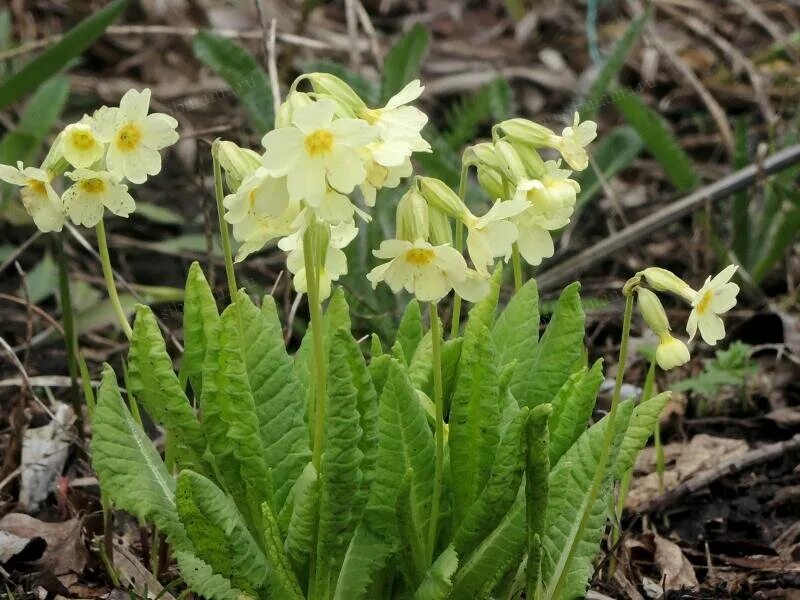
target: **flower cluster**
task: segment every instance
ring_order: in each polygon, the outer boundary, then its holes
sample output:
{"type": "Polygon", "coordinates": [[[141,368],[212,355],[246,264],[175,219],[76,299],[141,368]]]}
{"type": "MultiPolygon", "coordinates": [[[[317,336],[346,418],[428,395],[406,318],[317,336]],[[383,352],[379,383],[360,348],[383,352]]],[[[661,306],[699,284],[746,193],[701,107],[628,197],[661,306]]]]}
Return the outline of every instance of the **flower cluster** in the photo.
{"type": "Polygon", "coordinates": [[[25,166],[20,162],[16,167],[0,164],[0,180],[21,187],[21,197],[24,206],[38,228],[43,231],[60,231],[67,216],[76,224],[91,227],[99,223],[106,209],[119,216],[127,217],[136,208],[125,181],[136,184],[144,183],[148,176],[155,175],[161,171],[160,150],[178,141],[177,120],[163,113],[149,113],[150,89],[139,91],[131,89],[123,97],[118,107],[100,107],[92,116],[86,115],[79,121],[68,125],[57,137],[42,165],[38,168],[25,166]],[[54,184],[63,173],[70,185],[60,197],[56,190],[54,184]]]}
{"type": "MultiPolygon", "coordinates": [[[[424,91],[418,81],[412,81],[381,108],[369,108],[347,84],[331,74],[311,73],[296,80],[278,112],[275,129],[263,137],[261,154],[221,141],[218,156],[231,192],[224,200],[225,220],[233,225],[233,237],[240,242],[237,262],[276,239],[279,247],[289,253],[287,265],[295,276],[295,289],[307,291],[306,248],[310,238],[326,240],[326,247],[314,245],[321,298],[328,294],[332,283],[348,271],[343,249],[356,235],[355,217],[370,220],[366,209],[374,206],[379,189],[396,187],[412,174],[412,153],[432,151],[429,143],[420,135],[428,117],[411,104],[424,91]],[[312,86],[309,92],[298,91],[298,84],[306,79],[312,86]],[[364,205],[360,208],[351,197],[357,189],[364,205]]],[[[515,119],[496,126],[494,141],[474,146],[465,153],[465,166],[476,168],[479,179],[495,202],[485,215],[475,216],[462,199],[440,180],[418,176],[397,206],[397,231],[395,239],[384,241],[374,255],[387,261],[367,275],[374,286],[384,280],[395,292],[403,288],[424,301],[437,301],[453,290],[468,300],[478,300],[488,289],[489,268],[497,258],[509,259],[515,241],[528,262],[536,264],[553,253],[550,232],[567,224],[580,187],[556,161],[542,161],[536,148],[555,148],[573,168],[584,168],[589,163],[584,147],[595,137],[595,123],[575,123],[560,135],[529,121],[515,119]],[[467,248],[472,267],[453,244],[451,218],[467,229],[467,248]]]]}
{"type": "Polygon", "coordinates": [[[660,339],[656,352],[656,361],[662,369],[668,370],[686,363],[690,357],[686,344],[670,335],[671,329],[664,309],[657,295],[652,291],[669,292],[690,304],[692,308],[685,328],[691,342],[699,330],[701,338],[709,345],[714,345],[725,336],[724,324],[720,316],[734,307],[739,289],[738,285],[730,281],[738,268],[734,265],[729,265],[713,278],[709,276],[699,290],[695,290],[673,273],[663,268],[649,267],[640,273],[642,282],[648,284],[652,290],[640,285],[636,289],[639,309],[646,323],[660,339]]]}

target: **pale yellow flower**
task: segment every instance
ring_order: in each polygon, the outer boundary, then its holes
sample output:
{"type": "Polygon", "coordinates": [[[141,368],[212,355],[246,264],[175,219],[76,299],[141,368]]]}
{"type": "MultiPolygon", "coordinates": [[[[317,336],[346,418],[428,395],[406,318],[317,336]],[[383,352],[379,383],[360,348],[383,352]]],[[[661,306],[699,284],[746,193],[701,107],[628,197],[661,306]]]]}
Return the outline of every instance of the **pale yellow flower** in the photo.
{"type": "Polygon", "coordinates": [[[286,212],[276,217],[270,215],[266,213],[256,214],[249,214],[243,219],[233,225],[233,237],[241,243],[236,256],[236,262],[241,262],[249,255],[259,251],[271,241],[291,235],[297,228],[295,222],[297,218],[299,209],[298,205],[291,205],[286,212]]]}
{"type": "Polygon", "coordinates": [[[8,165],[0,165],[0,180],[21,187],[21,197],[23,205],[28,213],[32,218],[37,228],[44,232],[61,231],[65,220],[65,215],[63,203],[51,185],[51,176],[46,170],[33,167],[24,167],[20,160],[15,168],[8,165]]]}
{"type": "Polygon", "coordinates": [[[223,204],[226,209],[225,220],[232,224],[239,223],[249,215],[265,214],[274,217],[278,217],[286,211],[289,201],[286,177],[275,177],[265,168],[259,167],[250,175],[245,178],[237,190],[224,198],[223,204]]]}
{"type": "Polygon", "coordinates": [[[75,183],[63,193],[63,200],[65,209],[73,223],[93,228],[103,217],[105,207],[118,216],[126,217],[135,210],[135,202],[129,193],[126,185],[119,183],[117,177],[106,171],[95,171],[87,169],[78,169],[65,174],[75,183]]]}
{"type": "Polygon", "coordinates": [[[488,274],[488,267],[492,265],[495,257],[502,257],[507,261],[512,252],[512,245],[518,238],[518,228],[510,219],[529,209],[529,203],[523,199],[517,198],[512,200],[495,202],[488,212],[480,218],[470,214],[465,223],[468,230],[467,237],[467,248],[471,259],[477,271],[483,274],[488,274]]]}
{"type": "Polygon", "coordinates": [[[656,350],[656,361],[660,368],[666,371],[685,364],[690,360],[690,356],[688,348],[684,342],[672,336],[668,332],[660,337],[660,342],[656,350]]]}
{"type": "Polygon", "coordinates": [[[89,168],[102,158],[106,149],[104,144],[94,135],[92,128],[92,119],[86,115],[80,122],[71,124],[66,127],[62,136],[62,150],[64,158],[72,165],[77,168],[89,168]]]}
{"type": "Polygon", "coordinates": [[[161,161],[160,150],[175,143],[180,138],[176,132],[177,122],[172,116],[161,113],[148,114],[151,93],[148,88],[140,92],[131,88],[122,98],[119,107],[103,107],[94,113],[92,127],[94,135],[101,141],[108,144],[106,159],[107,170],[121,178],[123,177],[134,183],[143,183],[149,175],[155,175],[161,171],[161,161]]]}
{"type": "Polygon", "coordinates": [[[575,112],[573,125],[563,129],[561,136],[554,136],[552,140],[552,144],[561,154],[564,159],[574,170],[581,171],[587,168],[588,164],[588,155],[585,148],[588,144],[596,138],[597,124],[592,121],[586,121],[581,124],[579,113],[575,112]]]}
{"type": "Polygon", "coordinates": [[[713,278],[709,276],[703,286],[695,294],[691,302],[693,309],[690,314],[687,325],[687,330],[691,341],[699,330],[702,338],[708,345],[714,345],[725,336],[724,324],[719,315],[726,313],[735,306],[739,288],[737,284],[730,282],[737,269],[737,265],[729,265],[713,278]]]}

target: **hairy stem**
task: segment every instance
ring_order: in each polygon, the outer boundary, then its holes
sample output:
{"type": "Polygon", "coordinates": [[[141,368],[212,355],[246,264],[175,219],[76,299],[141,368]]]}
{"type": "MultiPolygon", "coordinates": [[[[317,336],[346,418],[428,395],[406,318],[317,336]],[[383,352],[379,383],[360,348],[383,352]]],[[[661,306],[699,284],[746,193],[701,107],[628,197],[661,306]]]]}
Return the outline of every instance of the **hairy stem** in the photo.
{"type": "Polygon", "coordinates": [[[441,348],[442,334],[436,303],[430,303],[429,308],[429,313],[432,342],[433,371],[435,416],[435,467],[433,493],[428,538],[428,560],[430,565],[433,561],[438,530],[438,522],[441,498],[444,460],[444,430],[442,364],[442,352],[441,348]]]}
{"type": "Polygon", "coordinates": [[[625,371],[633,308],[633,291],[626,291],[626,302],[623,320],[622,334],[616,378],[608,419],[604,433],[603,444],[592,483],[588,495],[586,506],[582,513],[575,536],[572,540],[565,560],[561,564],[555,583],[548,592],[548,598],[558,598],[560,590],[575,554],[587,524],[591,509],[599,494],[605,477],[614,440],[616,419],[620,402],[621,390],[625,371]]]}
{"type": "Polygon", "coordinates": [[[224,195],[221,168],[218,158],[218,139],[212,144],[212,155],[214,178],[214,189],[218,215],[219,224],[224,256],[226,274],[231,302],[234,302],[237,295],[237,289],[228,225],[224,218],[224,212],[223,201],[224,195]]]}
{"type": "Polygon", "coordinates": [[[519,291],[523,284],[523,280],[520,254],[519,251],[518,245],[515,241],[512,246],[512,261],[514,277],[515,291],[519,291]]]}
{"type": "MultiPolygon", "coordinates": [[[[462,299],[457,293],[454,293],[453,310],[451,321],[451,337],[457,337],[460,329],[460,318],[462,299]]],[[[469,164],[462,164],[458,190],[458,195],[461,200],[465,202],[467,185],[467,180],[469,164]]],[[[463,244],[464,228],[461,222],[456,219],[455,228],[455,249],[460,252],[463,250],[463,244]]]]}
{"type": "Polygon", "coordinates": [[[111,265],[104,225],[102,218],[96,225],[96,230],[98,249],[100,256],[102,269],[109,297],[123,331],[129,340],[132,336],[132,330],[122,306],[116,289],[113,271],[111,265]]]}

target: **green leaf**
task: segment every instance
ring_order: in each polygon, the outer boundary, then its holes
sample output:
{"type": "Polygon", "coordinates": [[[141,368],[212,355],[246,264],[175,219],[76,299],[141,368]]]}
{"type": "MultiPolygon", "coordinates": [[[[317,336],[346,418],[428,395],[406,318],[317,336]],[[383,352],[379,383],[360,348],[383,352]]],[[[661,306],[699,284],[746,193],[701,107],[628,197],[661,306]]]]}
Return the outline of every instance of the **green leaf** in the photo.
{"type": "MultiPolygon", "coordinates": [[[[28,299],[34,305],[49,297],[56,290],[58,283],[58,267],[52,258],[49,252],[46,252],[43,257],[27,274],[26,279],[28,299]]],[[[24,292],[19,295],[24,297],[24,292]]]]}
{"type": "Polygon", "coordinates": [[[417,589],[414,595],[414,600],[445,600],[451,597],[450,593],[452,589],[452,578],[458,567],[458,554],[451,544],[437,558],[428,570],[423,581],[417,589]]]}
{"type": "Polygon", "coordinates": [[[549,404],[541,404],[532,410],[528,420],[526,468],[526,515],[528,539],[528,556],[526,572],[528,594],[530,598],[537,598],[537,591],[540,587],[540,576],[542,556],[541,540],[545,532],[549,487],[548,481],[551,464],[549,460],[549,422],[553,407],[549,404]]]}
{"type": "Polygon", "coordinates": [[[93,465],[103,489],[115,506],[132,514],[140,519],[154,522],[161,531],[167,534],[173,547],[180,549],[191,548],[182,525],[179,520],[175,502],[175,480],[168,472],[161,458],[153,444],[132,416],[122,400],[113,369],[105,364],[93,418],[92,455],[93,465]]]}
{"type": "Polygon", "coordinates": [[[456,383],[449,414],[449,433],[448,444],[450,448],[454,519],[455,527],[460,525],[469,508],[478,496],[488,480],[499,438],[500,405],[499,390],[499,378],[494,347],[487,328],[480,320],[472,321],[472,314],[465,334],[456,383]]]}
{"type": "Polygon", "coordinates": [[[348,541],[356,526],[353,517],[356,495],[362,481],[361,463],[363,454],[359,447],[362,435],[358,410],[358,392],[353,383],[348,346],[353,338],[348,330],[338,329],[331,340],[328,375],[328,396],[326,414],[326,437],[320,472],[320,499],[318,537],[316,555],[324,560],[318,563],[316,589],[322,598],[332,593],[335,585],[335,576],[343,560],[348,541]]]}
{"type": "Polygon", "coordinates": [[[468,96],[463,96],[448,108],[445,117],[446,125],[444,139],[452,149],[459,150],[479,134],[481,126],[491,121],[500,122],[510,117],[512,91],[510,85],[503,78],[499,78],[494,81],[482,87],[474,93],[468,96]]]}
{"type": "Polygon", "coordinates": [[[177,549],[175,556],[178,568],[189,589],[209,600],[242,600],[249,596],[242,591],[232,587],[228,579],[214,572],[211,566],[191,552],[177,549]]]}
{"type": "Polygon", "coordinates": [[[433,490],[434,452],[433,437],[425,415],[405,370],[397,360],[386,357],[388,368],[379,403],[379,444],[375,478],[362,520],[351,542],[340,574],[335,597],[339,600],[348,600],[365,597],[367,587],[377,572],[383,568],[389,556],[393,553],[399,539],[397,507],[404,479],[409,471],[413,472],[407,495],[409,500],[400,507],[405,516],[399,520],[410,525],[401,532],[405,547],[410,549],[412,560],[420,569],[419,576],[425,571],[425,538],[428,531],[433,490]]]}
{"type": "Polygon", "coordinates": [[[497,450],[496,456],[488,482],[476,501],[470,506],[453,539],[453,544],[459,555],[468,555],[498,524],[511,507],[514,501],[521,483],[526,461],[526,432],[529,409],[523,408],[510,423],[497,450]]]}
{"type": "Polygon", "coordinates": [[[503,576],[508,569],[517,566],[524,553],[526,536],[524,488],[520,487],[519,491],[512,507],[494,531],[487,536],[469,557],[461,561],[461,565],[454,578],[451,598],[488,598],[491,590],[503,576]]]}
{"type": "Polygon", "coordinates": [[[186,281],[183,311],[184,343],[185,347],[181,367],[181,373],[184,378],[188,376],[196,397],[200,398],[202,390],[202,368],[205,358],[208,342],[216,329],[219,319],[215,298],[211,290],[200,265],[196,261],[191,264],[186,281]]]}
{"type": "Polygon", "coordinates": [[[535,279],[530,279],[521,289],[514,294],[492,328],[492,337],[498,353],[498,364],[504,366],[515,360],[519,361],[523,359],[538,342],[539,332],[539,306],[538,289],[535,279]]]}
{"type": "Polygon", "coordinates": [[[179,474],[176,492],[177,509],[187,534],[193,545],[197,556],[209,565],[217,573],[230,580],[234,586],[251,593],[263,587],[269,568],[266,557],[246,525],[233,500],[208,479],[190,470],[184,470],[179,474]]]}
{"type": "Polygon", "coordinates": [[[66,77],[58,75],[43,83],[36,91],[26,105],[16,129],[4,136],[0,142],[0,162],[12,165],[21,160],[25,165],[31,165],[36,159],[37,152],[63,110],[69,94],[69,81],[66,77]]]}
{"type": "Polygon", "coordinates": [[[414,298],[408,304],[398,327],[396,344],[398,344],[402,350],[403,358],[406,364],[410,363],[417,347],[422,339],[423,335],[422,315],[418,301],[414,298]]]}
{"type": "Polygon", "coordinates": [[[699,180],[690,158],[682,148],[676,138],[660,115],[645,105],[639,97],[633,94],[620,95],[616,100],[616,104],[626,120],[638,133],[648,150],[660,164],[668,178],[677,189],[682,192],[689,191],[697,185],[699,180]]]}
{"type": "Polygon", "coordinates": [[[632,400],[620,403],[617,413],[611,452],[598,492],[591,499],[591,490],[604,444],[605,431],[609,421],[608,415],[584,432],[578,440],[563,456],[559,462],[552,470],[549,477],[549,490],[545,534],[542,539],[544,554],[542,562],[542,582],[548,596],[554,600],[565,600],[584,596],[587,583],[592,570],[592,563],[599,549],[606,522],[606,512],[614,471],[609,465],[613,465],[624,434],[627,428],[633,406],[632,400]]]}
{"type": "Polygon", "coordinates": [[[273,128],[275,116],[271,89],[267,75],[248,51],[236,42],[213,33],[208,30],[197,32],[191,44],[195,57],[224,79],[234,93],[240,98],[257,133],[263,134],[273,128]]]}
{"type": "Polygon", "coordinates": [[[562,387],[553,400],[553,412],[550,422],[549,463],[555,467],[561,457],[573,444],[585,430],[593,411],[598,393],[604,378],[602,368],[602,359],[598,359],[589,371],[585,369],[571,377],[562,387]]]}
{"type": "Polygon", "coordinates": [[[264,502],[262,506],[262,514],[265,527],[264,538],[269,561],[273,568],[270,574],[270,580],[272,584],[273,594],[282,598],[297,600],[304,600],[303,592],[284,549],[279,524],[268,502],[264,502]]]}
{"type": "Polygon", "coordinates": [[[430,40],[430,35],[426,28],[419,24],[415,24],[410,30],[400,37],[390,49],[385,58],[382,83],[382,98],[384,102],[399,91],[408,83],[417,77],[421,69],[423,59],[427,51],[430,40]]]}
{"type": "Polygon", "coordinates": [[[597,109],[607,103],[606,94],[612,86],[624,64],[633,46],[640,36],[651,15],[652,10],[649,6],[646,10],[630,24],[622,38],[617,42],[612,52],[608,57],[589,91],[580,111],[582,121],[595,118],[597,109]]]}
{"type": "Polygon", "coordinates": [[[283,506],[289,492],[310,458],[308,427],[306,421],[307,407],[303,388],[298,381],[293,369],[293,362],[284,345],[283,334],[274,299],[266,295],[261,309],[257,308],[246,294],[240,290],[234,304],[241,313],[242,333],[242,345],[245,356],[248,380],[255,407],[266,466],[271,471],[273,483],[273,506],[283,506]]]}
{"type": "Polygon", "coordinates": [[[657,395],[643,402],[635,407],[631,416],[629,425],[622,442],[616,461],[615,467],[618,478],[632,468],[638,454],[652,434],[657,423],[660,415],[670,398],[671,393],[667,391],[657,395]]]}
{"type": "Polygon", "coordinates": [[[580,192],[577,199],[577,211],[582,208],[603,190],[603,181],[609,181],[620,172],[632,164],[639,155],[644,145],[642,140],[635,130],[628,126],[619,126],[600,138],[592,148],[593,164],[575,177],[580,186],[580,192]]]}
{"type": "Polygon", "coordinates": [[[271,485],[260,435],[255,403],[251,392],[241,339],[244,326],[236,302],[224,311],[214,333],[207,342],[207,349],[203,370],[203,391],[200,403],[204,429],[209,446],[225,489],[236,501],[249,526],[255,530],[260,530],[262,502],[271,498],[271,485]]]}
{"type": "Polygon", "coordinates": [[[478,323],[490,330],[492,329],[495,321],[495,317],[499,299],[499,291],[502,283],[503,275],[503,269],[502,264],[498,264],[494,269],[489,280],[490,287],[489,293],[470,309],[467,328],[478,323]]]}
{"type": "Polygon", "coordinates": [[[794,189],[785,189],[779,181],[775,181],[768,187],[773,188],[772,193],[781,200],[780,205],[775,212],[769,229],[763,237],[765,243],[755,250],[756,260],[750,271],[752,278],[757,284],[761,283],[772,267],[782,259],[795,240],[800,229],[800,194],[794,189]]]}
{"type": "Polygon", "coordinates": [[[510,384],[511,392],[521,406],[532,408],[543,403],[550,402],[581,360],[583,355],[584,314],[579,293],[579,283],[573,283],[564,289],[559,299],[552,319],[538,344],[525,349],[524,355],[519,359],[510,384]]]}
{"type": "Polygon", "coordinates": [[[293,508],[287,531],[285,543],[286,553],[299,573],[305,570],[310,552],[313,546],[319,503],[319,480],[317,472],[312,463],[309,462],[295,483],[291,497],[293,508]]]}
{"type": "Polygon", "coordinates": [[[31,91],[57,73],[76,57],[83,53],[127,7],[129,0],[115,0],[102,9],[92,14],[64,35],[61,40],[46,50],[0,84],[0,109],[4,108],[31,91]]]}
{"type": "Polygon", "coordinates": [[[128,368],[128,379],[131,393],[157,423],[165,427],[173,441],[177,442],[176,460],[179,466],[204,471],[206,467],[202,457],[206,449],[206,440],[196,415],[175,373],[156,319],[151,309],[139,304],[130,344],[128,368]]]}

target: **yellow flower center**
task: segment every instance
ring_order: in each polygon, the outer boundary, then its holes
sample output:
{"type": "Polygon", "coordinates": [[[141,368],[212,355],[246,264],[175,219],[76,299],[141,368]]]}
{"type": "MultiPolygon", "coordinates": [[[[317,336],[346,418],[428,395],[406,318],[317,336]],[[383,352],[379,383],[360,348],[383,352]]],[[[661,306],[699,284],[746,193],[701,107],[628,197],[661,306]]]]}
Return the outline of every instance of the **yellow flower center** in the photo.
{"type": "Polygon", "coordinates": [[[248,193],[247,198],[250,212],[255,212],[256,194],[256,189],[253,189],[248,193]]]}
{"type": "Polygon", "coordinates": [[[381,115],[380,110],[372,109],[367,108],[359,112],[358,117],[370,124],[373,125],[380,119],[381,115]]]}
{"type": "Polygon", "coordinates": [[[431,263],[435,257],[434,251],[430,249],[424,249],[414,248],[409,250],[405,254],[405,260],[410,264],[417,267],[425,266],[431,263]]]}
{"type": "Polygon", "coordinates": [[[142,135],[142,130],[136,123],[130,122],[121,127],[118,131],[116,137],[116,145],[119,150],[123,152],[129,152],[137,149],[141,141],[142,135]]]}
{"type": "Polygon", "coordinates": [[[90,132],[78,130],[70,133],[70,143],[79,150],[86,151],[91,149],[95,145],[95,140],[90,132]]]}
{"type": "Polygon", "coordinates": [[[701,299],[698,303],[696,307],[697,312],[702,315],[709,311],[710,309],[714,294],[712,290],[707,290],[703,295],[701,299]]]}
{"type": "Polygon", "coordinates": [[[304,141],[306,152],[313,157],[328,154],[331,150],[333,146],[334,137],[333,133],[327,130],[321,129],[313,132],[305,137],[304,141]]]}
{"type": "Polygon", "coordinates": [[[26,186],[35,194],[41,196],[46,195],[46,188],[44,182],[37,180],[31,179],[26,180],[26,186]]]}
{"type": "Polygon", "coordinates": [[[102,179],[96,178],[87,179],[80,182],[79,185],[84,192],[92,194],[101,193],[106,190],[106,183],[102,179]]]}

